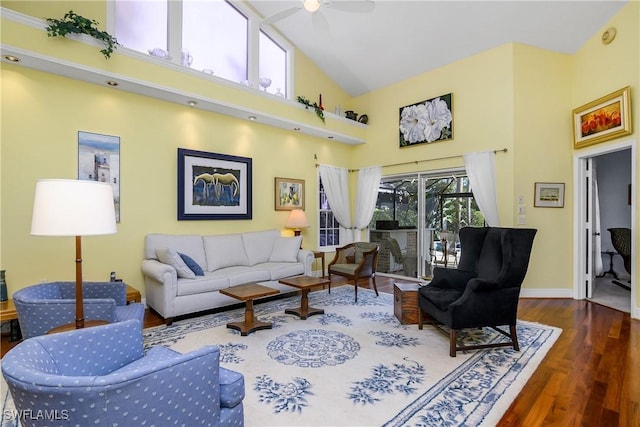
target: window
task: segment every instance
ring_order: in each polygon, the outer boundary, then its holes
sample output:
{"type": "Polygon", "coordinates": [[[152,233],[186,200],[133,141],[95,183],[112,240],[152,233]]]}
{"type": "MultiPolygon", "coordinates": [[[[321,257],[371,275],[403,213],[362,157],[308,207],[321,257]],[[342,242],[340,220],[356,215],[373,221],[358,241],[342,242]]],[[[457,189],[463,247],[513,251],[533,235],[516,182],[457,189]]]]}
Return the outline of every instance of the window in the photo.
{"type": "Polygon", "coordinates": [[[318,228],[319,232],[319,245],[320,249],[333,250],[339,246],[340,238],[340,230],[338,221],[335,218],[330,206],[320,178],[319,179],[319,224],[318,228]]]}
{"type": "Polygon", "coordinates": [[[160,0],[148,1],[117,0],[108,3],[112,7],[114,19],[112,28],[119,43],[130,49],[162,57],[172,62],[234,82],[246,84],[256,89],[287,97],[290,86],[288,68],[291,62],[292,48],[276,34],[271,35],[259,28],[260,18],[240,3],[235,6],[226,1],[212,0],[160,0]],[[257,34],[255,41],[250,34],[257,34]]]}
{"type": "Polygon", "coordinates": [[[247,79],[248,19],[226,2],[214,1],[199,1],[187,0],[183,1],[182,50],[192,56],[193,60],[191,68],[198,70],[212,70],[214,75],[236,82],[240,82],[247,79]]]}

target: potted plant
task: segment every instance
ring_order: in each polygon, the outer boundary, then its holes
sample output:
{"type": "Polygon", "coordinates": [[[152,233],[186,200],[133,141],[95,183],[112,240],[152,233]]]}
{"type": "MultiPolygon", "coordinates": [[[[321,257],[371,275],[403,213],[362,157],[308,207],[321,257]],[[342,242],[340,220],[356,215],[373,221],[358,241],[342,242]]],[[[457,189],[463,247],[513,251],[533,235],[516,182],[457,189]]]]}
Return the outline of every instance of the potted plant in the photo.
{"type": "Polygon", "coordinates": [[[71,10],[64,15],[63,19],[59,19],[47,18],[46,20],[49,24],[46,29],[49,37],[64,36],[68,34],[85,34],[90,36],[99,41],[103,42],[105,48],[101,50],[106,59],[109,59],[114,50],[119,44],[115,38],[105,31],[98,30],[99,23],[95,20],[91,20],[81,16],[71,10]]]}
{"type": "Polygon", "coordinates": [[[303,104],[308,108],[314,108],[316,114],[320,119],[324,124],[325,122],[325,118],[323,110],[316,102],[311,103],[308,99],[302,96],[298,96],[297,101],[303,104]]]}

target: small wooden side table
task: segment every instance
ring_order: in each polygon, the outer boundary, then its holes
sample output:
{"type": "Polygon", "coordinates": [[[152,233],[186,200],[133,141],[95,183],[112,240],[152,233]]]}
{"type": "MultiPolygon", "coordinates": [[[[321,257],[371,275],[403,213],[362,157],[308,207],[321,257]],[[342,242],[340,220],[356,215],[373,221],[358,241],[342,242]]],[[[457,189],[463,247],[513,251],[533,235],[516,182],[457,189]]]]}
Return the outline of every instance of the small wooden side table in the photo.
{"type": "Polygon", "coordinates": [[[9,298],[9,300],[0,303],[0,322],[4,322],[6,321],[10,322],[10,336],[9,341],[12,342],[22,339],[22,337],[19,325],[17,313],[13,300],[9,298]]]}
{"type": "Polygon", "coordinates": [[[321,277],[324,277],[325,275],[325,252],[321,251],[313,251],[314,257],[314,259],[316,259],[320,258],[321,260],[322,269],[321,272],[321,277]]]}
{"type": "Polygon", "coordinates": [[[232,322],[227,324],[227,328],[237,330],[241,332],[241,336],[245,336],[257,330],[272,328],[272,323],[263,322],[259,321],[255,318],[253,306],[253,300],[261,297],[278,294],[281,291],[255,283],[235,286],[225,289],[220,289],[220,293],[245,302],[246,303],[245,312],[245,320],[240,322],[232,322]]]}
{"type": "Polygon", "coordinates": [[[299,308],[289,309],[285,309],[285,314],[293,314],[299,317],[300,319],[305,320],[310,316],[318,314],[325,314],[323,309],[314,308],[309,306],[308,298],[308,294],[311,288],[319,286],[323,286],[330,283],[330,281],[326,279],[309,276],[297,276],[295,277],[287,278],[279,280],[280,283],[295,287],[301,290],[301,304],[299,308]]]}
{"type": "Polygon", "coordinates": [[[127,284],[126,287],[126,300],[128,304],[133,302],[137,302],[140,303],[141,301],[141,295],[139,291],[131,286],[127,284]]]}

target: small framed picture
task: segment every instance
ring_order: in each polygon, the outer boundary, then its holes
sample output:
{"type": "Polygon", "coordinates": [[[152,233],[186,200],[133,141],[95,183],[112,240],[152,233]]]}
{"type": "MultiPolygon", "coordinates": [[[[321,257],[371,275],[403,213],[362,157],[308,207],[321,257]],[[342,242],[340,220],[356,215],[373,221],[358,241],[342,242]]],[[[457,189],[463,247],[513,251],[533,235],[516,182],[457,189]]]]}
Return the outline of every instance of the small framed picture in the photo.
{"type": "Polygon", "coordinates": [[[556,183],[536,182],[535,185],[534,207],[551,207],[560,208],[564,207],[564,197],[565,183],[556,183]]]}
{"type": "Polygon", "coordinates": [[[275,210],[280,210],[305,209],[305,184],[304,180],[286,178],[276,177],[274,185],[275,191],[275,210]]]}

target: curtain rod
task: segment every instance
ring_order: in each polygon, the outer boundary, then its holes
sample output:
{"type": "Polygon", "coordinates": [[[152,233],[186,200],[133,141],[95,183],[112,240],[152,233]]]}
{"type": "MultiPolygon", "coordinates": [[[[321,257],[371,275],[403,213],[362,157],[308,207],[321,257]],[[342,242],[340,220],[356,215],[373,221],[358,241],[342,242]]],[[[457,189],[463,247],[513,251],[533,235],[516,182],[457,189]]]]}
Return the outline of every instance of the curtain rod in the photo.
{"type": "MultiPolygon", "coordinates": [[[[394,164],[384,165],[381,167],[391,167],[404,165],[411,164],[418,164],[424,162],[442,160],[456,158],[463,157],[463,155],[451,155],[453,156],[448,156],[437,158],[428,159],[397,163],[394,164]]],[[[502,148],[504,149],[493,150],[494,153],[504,152],[504,153],[508,152],[508,148],[502,148]]],[[[359,169],[349,169],[348,172],[354,172],[359,171],[359,169]]],[[[316,162],[315,166],[317,167],[320,165],[316,162]]]]}

